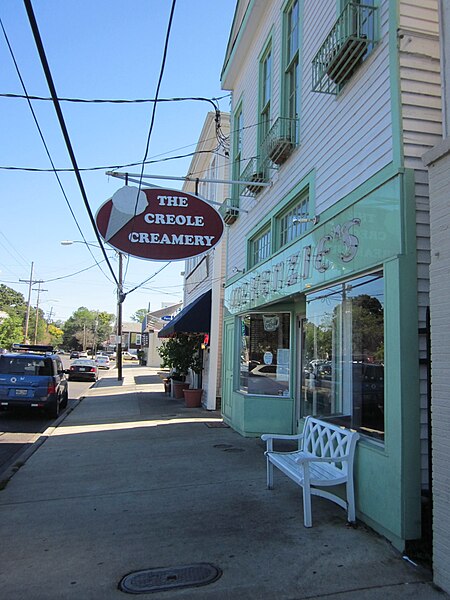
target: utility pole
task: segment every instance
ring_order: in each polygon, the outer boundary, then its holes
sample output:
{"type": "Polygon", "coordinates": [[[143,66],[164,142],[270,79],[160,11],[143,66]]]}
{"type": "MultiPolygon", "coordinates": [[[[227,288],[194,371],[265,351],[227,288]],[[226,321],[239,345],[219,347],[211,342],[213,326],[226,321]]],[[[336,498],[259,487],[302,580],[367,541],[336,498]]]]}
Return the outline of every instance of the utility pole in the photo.
{"type": "Polygon", "coordinates": [[[39,306],[40,292],[44,292],[49,290],[41,289],[41,285],[42,281],[38,281],[38,286],[37,293],[36,313],[35,318],[35,325],[34,340],[34,344],[37,344],[38,320],[39,320],[39,306]]]}
{"type": "Polygon", "coordinates": [[[34,262],[31,262],[31,269],[30,276],[29,280],[25,280],[19,279],[20,282],[28,283],[29,285],[26,316],[24,331],[24,343],[28,343],[28,333],[29,323],[31,304],[31,296],[32,286],[35,284],[40,284],[44,282],[41,280],[33,280],[33,276],[34,262]]]}
{"type": "Polygon", "coordinates": [[[118,285],[117,294],[117,333],[116,356],[116,364],[118,371],[118,381],[123,381],[122,370],[122,304],[125,298],[123,291],[122,285],[123,273],[123,255],[119,251],[118,255],[119,259],[118,285]]]}

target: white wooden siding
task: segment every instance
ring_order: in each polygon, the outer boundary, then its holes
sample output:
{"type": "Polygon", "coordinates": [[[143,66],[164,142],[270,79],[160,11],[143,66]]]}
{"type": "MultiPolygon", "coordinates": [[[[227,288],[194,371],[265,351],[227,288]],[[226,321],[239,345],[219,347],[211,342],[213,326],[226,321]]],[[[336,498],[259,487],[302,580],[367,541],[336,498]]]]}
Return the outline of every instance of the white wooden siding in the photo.
{"type": "MultiPolygon", "coordinates": [[[[438,13],[437,0],[401,0],[399,8],[399,56],[404,158],[405,166],[415,170],[415,194],[417,249],[418,302],[419,316],[418,329],[426,327],[426,310],[429,305],[429,275],[430,253],[428,173],[422,162],[422,155],[430,148],[439,143],[442,135],[441,90],[440,61],[439,63],[438,13]]],[[[426,364],[421,364],[419,369],[420,381],[422,486],[428,488],[428,385],[426,364]]],[[[423,335],[420,341],[420,358],[426,359],[426,341],[423,335]]]]}
{"type": "Polygon", "coordinates": [[[450,164],[450,153],[445,154],[429,166],[431,194],[431,240],[433,251],[431,258],[430,277],[430,300],[432,308],[431,316],[432,372],[432,386],[433,408],[432,419],[433,433],[433,561],[434,581],[446,591],[450,592],[450,569],[449,565],[450,527],[449,513],[450,485],[449,469],[450,453],[449,437],[450,425],[450,379],[448,375],[450,360],[449,324],[450,270],[450,204],[448,199],[450,164]]]}
{"type": "MultiPolygon", "coordinates": [[[[233,267],[246,268],[246,233],[257,226],[263,218],[301,179],[314,169],[316,174],[315,187],[316,191],[315,204],[317,213],[321,212],[350,192],[393,160],[388,40],[388,3],[384,1],[381,8],[381,42],[370,57],[360,68],[338,97],[312,92],[312,59],[336,20],[336,0],[322,0],[318,11],[316,0],[305,0],[302,30],[301,69],[300,146],[272,179],[274,186],[259,193],[256,198],[241,198],[241,207],[247,211],[231,226],[227,265],[227,275],[232,276],[233,267]]],[[[235,105],[242,100],[244,125],[243,146],[243,161],[255,156],[257,147],[258,95],[258,74],[259,56],[270,34],[272,38],[273,68],[273,81],[271,106],[274,119],[280,114],[280,107],[282,0],[267,3],[264,21],[259,24],[258,33],[239,64],[239,71],[233,84],[233,96],[235,105]]]]}

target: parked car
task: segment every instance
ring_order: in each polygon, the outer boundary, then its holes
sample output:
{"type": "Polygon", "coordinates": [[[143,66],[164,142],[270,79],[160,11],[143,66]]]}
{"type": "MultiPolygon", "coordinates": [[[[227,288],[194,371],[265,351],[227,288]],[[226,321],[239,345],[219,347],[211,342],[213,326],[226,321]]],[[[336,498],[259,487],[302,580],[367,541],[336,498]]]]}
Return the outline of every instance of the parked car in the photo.
{"type": "Polygon", "coordinates": [[[123,360],[136,360],[137,362],[138,358],[137,355],[131,353],[127,351],[122,352],[122,356],[123,360]]]}
{"type": "Polygon", "coordinates": [[[84,381],[97,381],[98,377],[98,367],[95,361],[91,359],[81,358],[80,359],[74,360],[70,367],[68,371],[68,377],[69,381],[73,380],[84,381]]]}
{"type": "Polygon", "coordinates": [[[95,359],[95,361],[99,369],[110,369],[111,363],[111,362],[108,356],[101,355],[97,355],[95,359]]]}
{"type": "Polygon", "coordinates": [[[87,352],[83,351],[82,351],[80,353],[79,351],[79,356],[80,360],[82,358],[89,358],[89,356],[87,352]]]}
{"type": "Polygon", "coordinates": [[[72,351],[70,354],[70,359],[78,359],[79,357],[79,352],[77,351],[72,351]]]}
{"type": "Polygon", "coordinates": [[[43,409],[52,417],[58,417],[61,408],[66,408],[68,401],[68,387],[66,373],[60,357],[54,353],[51,346],[15,344],[12,352],[0,355],[0,406],[5,409],[10,408],[20,408],[43,409]]]}

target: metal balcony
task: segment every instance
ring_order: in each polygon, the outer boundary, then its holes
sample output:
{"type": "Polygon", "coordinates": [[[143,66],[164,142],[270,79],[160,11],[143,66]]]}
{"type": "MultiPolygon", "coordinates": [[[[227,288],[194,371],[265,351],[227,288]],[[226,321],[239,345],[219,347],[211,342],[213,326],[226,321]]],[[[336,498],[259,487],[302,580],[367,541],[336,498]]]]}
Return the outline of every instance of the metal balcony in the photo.
{"type": "Polygon", "coordinates": [[[279,117],[273,124],[261,145],[261,164],[266,164],[267,166],[276,167],[285,162],[297,145],[297,119],[292,119],[283,117],[279,117]]]}
{"type": "Polygon", "coordinates": [[[378,39],[378,18],[377,7],[361,4],[354,2],[349,2],[344,9],[312,61],[312,91],[331,94],[337,94],[341,88],[350,78],[361,63],[372,51],[378,39]]]}
{"type": "Polygon", "coordinates": [[[247,196],[254,196],[262,190],[264,186],[257,185],[253,185],[252,182],[255,182],[255,184],[267,182],[268,178],[266,173],[267,169],[263,168],[261,161],[255,158],[251,158],[242,172],[239,178],[243,183],[240,190],[240,195],[247,196]]]}
{"type": "Polygon", "coordinates": [[[239,215],[239,209],[238,211],[239,202],[239,198],[235,199],[231,198],[226,198],[219,208],[218,212],[220,213],[226,225],[230,225],[234,223],[237,219],[239,215]]]}

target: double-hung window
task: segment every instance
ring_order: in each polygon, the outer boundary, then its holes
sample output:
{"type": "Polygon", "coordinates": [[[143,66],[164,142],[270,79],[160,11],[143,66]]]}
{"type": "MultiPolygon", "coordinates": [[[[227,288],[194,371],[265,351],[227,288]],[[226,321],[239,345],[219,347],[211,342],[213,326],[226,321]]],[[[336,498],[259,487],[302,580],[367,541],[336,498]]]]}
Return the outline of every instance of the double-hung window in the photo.
{"type": "Polygon", "coordinates": [[[292,142],[298,143],[298,131],[297,122],[299,111],[299,81],[300,77],[299,56],[299,4],[298,0],[292,0],[287,9],[285,15],[285,61],[284,76],[285,84],[284,86],[286,99],[285,104],[284,116],[286,120],[286,127],[292,142]]]}
{"type": "Polygon", "coordinates": [[[269,43],[264,53],[260,65],[260,91],[261,95],[260,106],[260,116],[259,123],[260,141],[263,142],[267,136],[271,123],[271,104],[272,82],[272,51],[269,43]]]}
{"type": "Polygon", "coordinates": [[[304,192],[294,203],[289,206],[285,212],[278,217],[279,238],[280,248],[306,233],[309,223],[309,194],[304,192]]]}
{"type": "Polygon", "coordinates": [[[262,262],[270,256],[271,252],[271,245],[272,237],[270,228],[267,228],[251,239],[250,244],[250,266],[252,267],[262,262]]]}
{"type": "MultiPolygon", "coordinates": [[[[233,126],[233,156],[232,173],[234,181],[239,181],[243,167],[243,158],[242,154],[243,148],[243,116],[242,105],[240,105],[235,112],[233,126]]],[[[239,206],[240,186],[237,184],[233,184],[232,191],[232,202],[233,206],[239,206]]]]}

